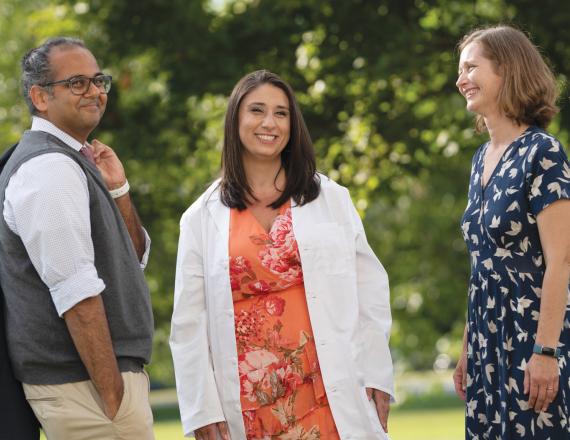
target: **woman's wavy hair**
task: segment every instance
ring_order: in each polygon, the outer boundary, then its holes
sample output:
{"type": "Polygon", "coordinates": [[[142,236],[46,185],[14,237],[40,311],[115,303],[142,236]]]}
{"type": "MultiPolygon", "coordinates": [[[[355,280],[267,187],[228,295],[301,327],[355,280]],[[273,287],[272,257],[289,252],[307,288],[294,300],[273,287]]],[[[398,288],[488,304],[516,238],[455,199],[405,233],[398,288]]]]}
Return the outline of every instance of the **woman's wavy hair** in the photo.
{"type": "MultiPolygon", "coordinates": [[[[457,46],[459,54],[470,43],[475,42],[481,45],[484,55],[494,63],[497,72],[504,80],[498,96],[498,105],[505,115],[519,124],[535,125],[545,129],[559,110],[556,104],[560,91],[554,75],[537,48],[523,32],[510,26],[503,25],[476,29],[464,36],[457,46]]],[[[477,132],[483,132],[487,130],[482,116],[477,115],[475,119],[475,127],[477,132]]]]}
{"type": "Polygon", "coordinates": [[[224,137],[222,155],[222,175],[220,185],[221,200],[224,205],[241,210],[246,209],[247,202],[256,201],[246,177],[242,156],[244,148],[239,135],[239,111],[241,102],[251,91],[264,84],[269,84],[282,90],[288,98],[289,104],[290,126],[290,139],[281,154],[282,167],[286,176],[286,182],[285,187],[280,196],[268,206],[275,210],[292,197],[297,205],[305,204],[317,198],[320,191],[320,180],[316,170],[316,159],[310,135],[292,89],[288,84],[277,75],[266,70],[258,70],[245,75],[235,86],[229,99],[225,118],[224,137]]]}

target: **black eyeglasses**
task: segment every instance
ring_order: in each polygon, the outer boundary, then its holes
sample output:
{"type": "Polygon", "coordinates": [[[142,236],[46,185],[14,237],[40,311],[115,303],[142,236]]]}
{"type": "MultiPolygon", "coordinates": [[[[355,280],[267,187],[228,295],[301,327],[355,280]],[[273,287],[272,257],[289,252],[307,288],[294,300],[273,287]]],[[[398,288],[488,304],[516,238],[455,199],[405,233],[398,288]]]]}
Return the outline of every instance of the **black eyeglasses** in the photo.
{"type": "Polygon", "coordinates": [[[92,82],[100,91],[102,93],[107,93],[111,90],[112,75],[98,75],[91,78],[83,76],[75,76],[67,79],[50,82],[41,85],[42,87],[46,87],[64,83],[70,90],[73,95],[84,95],[89,89],[92,82]]]}

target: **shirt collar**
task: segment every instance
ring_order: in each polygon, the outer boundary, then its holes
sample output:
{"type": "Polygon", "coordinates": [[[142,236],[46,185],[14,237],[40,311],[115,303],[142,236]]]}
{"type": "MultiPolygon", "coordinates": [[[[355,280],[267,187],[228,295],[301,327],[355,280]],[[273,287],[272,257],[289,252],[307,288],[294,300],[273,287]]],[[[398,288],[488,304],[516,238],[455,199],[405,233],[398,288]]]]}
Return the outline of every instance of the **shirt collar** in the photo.
{"type": "Polygon", "coordinates": [[[49,121],[43,118],[36,116],[32,116],[32,122],[31,131],[41,131],[46,132],[56,137],[67,145],[78,151],[84,146],[82,144],[71,136],[60,129],[53,124],[49,121]]]}

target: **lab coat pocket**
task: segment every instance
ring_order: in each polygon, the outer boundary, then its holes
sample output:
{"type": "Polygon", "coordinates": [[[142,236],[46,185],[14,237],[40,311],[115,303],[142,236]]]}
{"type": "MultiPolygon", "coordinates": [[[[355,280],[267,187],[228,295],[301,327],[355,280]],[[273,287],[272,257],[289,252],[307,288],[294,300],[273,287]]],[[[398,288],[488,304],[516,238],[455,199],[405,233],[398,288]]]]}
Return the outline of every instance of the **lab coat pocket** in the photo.
{"type": "Polygon", "coordinates": [[[389,440],[389,438],[382,428],[376,408],[374,400],[372,399],[369,400],[365,389],[363,389],[363,398],[365,402],[365,406],[368,417],[372,426],[373,432],[378,433],[378,439],[389,440]]]}
{"type": "Polygon", "coordinates": [[[349,253],[345,229],[337,223],[331,222],[326,223],[317,223],[311,230],[307,242],[307,248],[310,252],[312,263],[316,271],[327,274],[343,274],[347,272],[349,268],[349,253]]]}

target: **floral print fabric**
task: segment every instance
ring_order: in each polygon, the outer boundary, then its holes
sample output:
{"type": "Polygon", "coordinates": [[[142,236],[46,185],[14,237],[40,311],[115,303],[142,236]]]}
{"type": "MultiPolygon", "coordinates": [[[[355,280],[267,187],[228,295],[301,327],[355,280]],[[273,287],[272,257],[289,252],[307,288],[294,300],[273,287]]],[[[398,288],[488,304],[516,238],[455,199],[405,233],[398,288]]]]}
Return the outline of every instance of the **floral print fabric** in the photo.
{"type": "Polygon", "coordinates": [[[537,226],[537,215],[550,204],[560,199],[570,199],[570,165],[560,143],[541,129],[530,127],[508,147],[485,187],[482,187],[481,179],[487,143],[478,149],[473,160],[467,208],[462,219],[462,231],[470,253],[472,270],[468,294],[468,348],[466,411],[466,438],[475,440],[490,439],[569,439],[570,379],[569,351],[570,343],[570,313],[567,309],[559,344],[562,354],[559,360],[560,379],[557,397],[544,412],[537,413],[527,407],[528,395],[524,394],[524,371],[531,356],[539,319],[541,291],[545,267],[545,263],[537,226]]]}
{"type": "Polygon", "coordinates": [[[300,258],[292,227],[291,209],[288,202],[280,210],[268,234],[248,210],[240,211],[232,209],[230,219],[230,274],[235,316],[235,333],[237,342],[242,412],[248,440],[270,439],[293,440],[339,439],[327,400],[319,368],[305,296],[300,258]]]}

